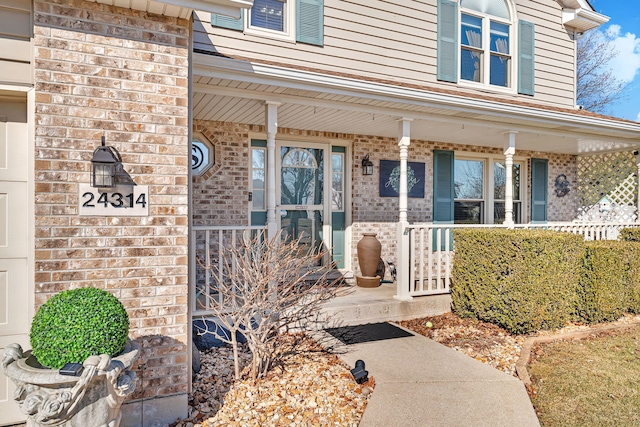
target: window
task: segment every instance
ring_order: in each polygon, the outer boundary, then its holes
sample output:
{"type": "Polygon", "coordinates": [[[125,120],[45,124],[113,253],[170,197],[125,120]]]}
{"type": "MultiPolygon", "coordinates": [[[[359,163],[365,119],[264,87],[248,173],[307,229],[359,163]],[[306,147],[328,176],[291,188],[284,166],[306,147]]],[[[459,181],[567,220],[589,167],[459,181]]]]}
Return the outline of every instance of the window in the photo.
{"type": "Polygon", "coordinates": [[[261,147],[252,147],[252,166],[251,170],[252,176],[252,183],[251,187],[252,195],[252,210],[257,211],[265,210],[266,208],[265,200],[266,192],[266,149],[261,147]]]}
{"type": "Polygon", "coordinates": [[[191,162],[192,174],[195,176],[199,176],[203,174],[215,163],[214,148],[212,144],[203,136],[198,134],[193,138],[191,146],[192,150],[191,162]]]}
{"type": "MultiPolygon", "coordinates": [[[[494,164],[494,224],[503,223],[505,220],[505,205],[506,183],[506,172],[505,163],[496,161],[494,164]]],[[[521,163],[514,162],[512,171],[513,201],[513,218],[515,223],[521,223],[522,202],[521,195],[521,172],[523,167],[521,163]]]]}
{"type": "MultiPolygon", "coordinates": [[[[495,159],[454,158],[454,223],[461,224],[483,224],[487,223],[502,224],[505,220],[506,170],[504,161],[495,159]],[[487,164],[491,166],[490,171],[486,166],[487,164]]],[[[513,209],[514,222],[521,223],[523,207],[522,196],[522,185],[521,174],[524,169],[522,162],[514,162],[512,171],[513,209]]]]}
{"type": "Polygon", "coordinates": [[[286,24],[288,20],[286,18],[288,11],[288,4],[287,0],[255,0],[253,6],[250,11],[250,17],[249,26],[251,27],[262,28],[275,31],[286,32],[286,24]]]}
{"type": "Polygon", "coordinates": [[[344,211],[344,160],[345,156],[344,153],[338,152],[339,153],[333,152],[332,157],[332,211],[344,211]]]}
{"type": "Polygon", "coordinates": [[[454,223],[463,224],[480,224],[484,223],[484,161],[478,160],[455,159],[454,164],[454,223]]]}
{"type": "Polygon", "coordinates": [[[534,45],[535,39],[535,29],[532,23],[520,20],[516,23],[509,7],[509,0],[438,0],[437,76],[438,80],[455,83],[463,82],[499,89],[518,90],[519,94],[534,95],[535,79],[534,45]]]}
{"type": "Polygon", "coordinates": [[[461,0],[460,51],[460,78],[464,80],[504,87],[510,87],[511,61],[510,34],[511,30],[509,10],[504,0],[461,0]]]}
{"type": "Polygon", "coordinates": [[[241,31],[247,34],[264,36],[323,46],[324,16],[324,0],[254,0],[254,4],[248,12],[241,10],[241,17],[237,19],[221,15],[211,14],[211,25],[241,31]]]}

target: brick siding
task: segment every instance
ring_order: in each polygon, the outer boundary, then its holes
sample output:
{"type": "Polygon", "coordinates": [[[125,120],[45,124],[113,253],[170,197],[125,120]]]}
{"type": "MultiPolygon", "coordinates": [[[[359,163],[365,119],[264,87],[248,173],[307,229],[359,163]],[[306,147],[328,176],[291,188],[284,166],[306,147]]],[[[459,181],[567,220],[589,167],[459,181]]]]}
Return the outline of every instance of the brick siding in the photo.
{"type": "Polygon", "coordinates": [[[35,1],[34,23],[36,110],[35,165],[36,305],[40,305],[54,293],[71,288],[90,286],[109,290],[124,303],[130,316],[131,335],[141,343],[144,372],[138,372],[139,383],[134,398],[164,396],[187,392],[189,371],[187,361],[188,316],[187,312],[188,242],[188,169],[190,165],[188,137],[188,52],[190,24],[187,20],[158,16],[80,0],[35,1]],[[108,144],[117,148],[122,155],[124,167],[138,185],[149,185],[149,217],[87,217],[78,215],[78,183],[90,183],[91,158],[103,132],[108,144]]]}
{"type": "MultiPolygon", "coordinates": [[[[398,199],[394,197],[379,197],[379,170],[380,160],[396,160],[400,157],[396,138],[392,138],[279,128],[277,138],[323,141],[338,140],[352,146],[352,194],[351,259],[354,272],[359,275],[356,250],[356,244],[365,232],[375,232],[383,247],[382,259],[396,262],[396,231],[398,215],[398,199]],[[364,155],[369,155],[376,171],[370,176],[363,176],[360,165],[364,155]]],[[[249,204],[247,200],[250,133],[264,134],[264,127],[229,123],[196,121],[193,130],[203,134],[215,145],[221,145],[220,167],[193,179],[194,211],[194,223],[214,225],[247,225],[249,204]]],[[[425,198],[408,198],[408,219],[410,223],[432,222],[433,149],[468,153],[479,156],[490,155],[500,159],[504,158],[501,149],[412,140],[408,150],[409,161],[425,162],[425,175],[422,179],[425,187],[425,198]]],[[[549,160],[549,221],[569,221],[575,218],[577,211],[577,191],[571,191],[563,198],[556,197],[554,191],[554,178],[562,172],[572,184],[577,182],[576,156],[522,151],[516,151],[517,156],[527,158],[545,158],[549,160]]],[[[531,185],[527,184],[528,192],[522,196],[529,206],[531,185]]],[[[530,183],[529,161],[525,166],[526,181],[530,183]]],[[[523,213],[523,222],[529,222],[529,211],[523,213]]]]}

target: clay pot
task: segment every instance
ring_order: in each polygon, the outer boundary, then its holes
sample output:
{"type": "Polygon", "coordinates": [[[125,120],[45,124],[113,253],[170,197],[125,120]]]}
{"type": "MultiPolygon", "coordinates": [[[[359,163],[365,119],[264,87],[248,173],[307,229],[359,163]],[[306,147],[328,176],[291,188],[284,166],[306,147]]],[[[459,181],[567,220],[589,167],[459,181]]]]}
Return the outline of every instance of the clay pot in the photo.
{"type": "Polygon", "coordinates": [[[367,277],[376,277],[376,274],[381,254],[381,244],[376,237],[376,233],[364,233],[362,238],[357,245],[357,253],[359,265],[362,276],[367,277]]]}

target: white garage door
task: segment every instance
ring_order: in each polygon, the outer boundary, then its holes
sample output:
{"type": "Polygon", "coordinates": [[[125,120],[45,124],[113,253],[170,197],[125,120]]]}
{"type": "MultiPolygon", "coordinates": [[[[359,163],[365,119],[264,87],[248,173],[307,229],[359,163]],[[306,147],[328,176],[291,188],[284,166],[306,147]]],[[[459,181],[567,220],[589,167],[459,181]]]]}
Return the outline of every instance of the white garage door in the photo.
{"type": "MultiPolygon", "coordinates": [[[[7,344],[18,342],[26,349],[30,348],[28,342],[29,319],[32,313],[30,302],[27,258],[29,245],[28,227],[30,214],[28,178],[30,168],[28,152],[28,130],[26,116],[26,102],[9,102],[0,93],[0,353],[7,344]]],[[[0,368],[0,426],[23,421],[25,417],[13,399],[13,383],[4,376],[0,368]]]]}

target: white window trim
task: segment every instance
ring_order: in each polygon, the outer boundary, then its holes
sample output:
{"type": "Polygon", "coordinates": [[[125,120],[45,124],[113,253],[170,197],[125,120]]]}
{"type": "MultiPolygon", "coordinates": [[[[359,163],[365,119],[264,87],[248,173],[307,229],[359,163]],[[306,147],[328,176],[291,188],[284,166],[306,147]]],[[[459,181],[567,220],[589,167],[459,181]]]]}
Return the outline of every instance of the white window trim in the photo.
{"type": "MultiPolygon", "coordinates": [[[[454,151],[454,160],[463,160],[482,161],[484,165],[483,188],[484,198],[480,200],[484,201],[484,211],[483,209],[484,220],[483,224],[494,224],[494,206],[495,202],[494,193],[494,173],[493,166],[495,162],[505,162],[504,155],[454,151]]],[[[528,209],[528,199],[527,201],[528,190],[527,157],[519,156],[514,156],[513,162],[521,165],[520,201],[521,205],[521,221],[523,224],[526,220],[528,209]]],[[[458,199],[461,200],[473,200],[471,199],[458,199]]],[[[454,201],[459,200],[454,198],[454,201]]]]}
{"type": "Polygon", "coordinates": [[[261,36],[295,43],[296,29],[296,21],[295,0],[286,0],[285,3],[286,12],[285,21],[285,31],[281,32],[260,27],[250,25],[251,19],[251,9],[247,9],[244,15],[244,22],[245,34],[261,36]]]}
{"type": "Polygon", "coordinates": [[[482,32],[483,36],[482,45],[487,47],[483,49],[483,62],[482,67],[483,81],[478,82],[462,79],[460,70],[462,59],[459,59],[458,70],[458,85],[461,87],[486,90],[491,92],[511,94],[517,93],[518,83],[517,61],[518,55],[517,36],[517,20],[513,18],[514,14],[510,2],[508,2],[509,12],[513,19],[507,20],[491,15],[479,13],[478,11],[464,8],[460,5],[458,13],[458,50],[461,51],[462,41],[462,15],[465,14],[480,18],[482,19],[482,32]],[[509,29],[510,66],[508,79],[509,85],[505,87],[490,84],[490,49],[490,21],[493,21],[507,25],[509,29]]]}

